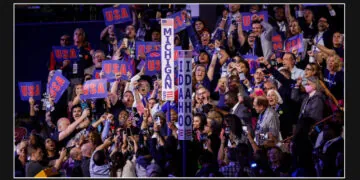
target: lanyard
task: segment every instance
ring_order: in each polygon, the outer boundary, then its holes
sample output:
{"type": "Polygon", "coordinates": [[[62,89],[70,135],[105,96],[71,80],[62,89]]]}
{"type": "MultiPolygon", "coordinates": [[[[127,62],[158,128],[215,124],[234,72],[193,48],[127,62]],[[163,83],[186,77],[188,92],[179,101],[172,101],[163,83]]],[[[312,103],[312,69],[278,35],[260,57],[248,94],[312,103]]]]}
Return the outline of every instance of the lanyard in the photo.
{"type": "Polygon", "coordinates": [[[328,78],[328,84],[329,88],[331,88],[335,80],[336,72],[335,72],[333,76],[332,76],[330,72],[329,71],[328,78]]]}
{"type": "Polygon", "coordinates": [[[316,41],[315,45],[317,45],[322,38],[323,40],[323,35],[321,35],[318,39],[318,34],[315,39],[316,41]]]}

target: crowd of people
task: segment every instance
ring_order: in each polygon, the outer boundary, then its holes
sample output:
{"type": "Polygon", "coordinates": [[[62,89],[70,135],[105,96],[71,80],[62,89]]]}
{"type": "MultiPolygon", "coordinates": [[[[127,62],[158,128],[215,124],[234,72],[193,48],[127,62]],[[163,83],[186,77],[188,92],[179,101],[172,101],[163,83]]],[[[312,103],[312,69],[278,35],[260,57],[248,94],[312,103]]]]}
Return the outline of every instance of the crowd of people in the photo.
{"type": "MultiPolygon", "coordinates": [[[[343,137],[344,91],[344,40],[338,24],[331,20],[338,15],[331,5],[323,6],[328,9],[328,14],[315,14],[312,8],[301,5],[274,5],[274,14],[269,14],[268,22],[257,15],[252,16],[252,30],[244,31],[242,25],[242,17],[239,4],[225,5],[212,33],[202,19],[194,20],[187,16],[187,21],[191,21],[199,44],[194,44],[186,30],[177,33],[174,40],[175,45],[193,51],[192,104],[193,117],[192,121],[193,137],[188,143],[186,177],[344,177],[344,141],[343,137]],[[294,48],[287,52],[283,50],[273,51],[272,39],[274,32],[282,35],[285,40],[297,35],[303,34],[303,51],[294,48]],[[246,61],[244,55],[254,55],[258,57],[255,61],[246,61]],[[291,8],[296,7],[295,13],[291,8]]],[[[47,97],[43,103],[30,98],[29,103],[29,115],[17,125],[28,129],[28,135],[15,137],[15,177],[33,177],[43,170],[52,176],[71,177],[183,177],[182,154],[182,147],[178,137],[178,91],[175,87],[175,100],[171,102],[163,101],[160,95],[162,90],[161,77],[146,75],[144,68],[136,70],[134,74],[127,72],[128,80],[123,80],[120,73],[116,73],[116,79],[108,83],[108,97],[102,99],[88,100],[81,99],[84,82],[95,78],[94,71],[100,70],[100,78],[105,78],[101,63],[107,60],[132,61],[136,66],[146,59],[146,53],[135,55],[135,43],[139,41],[161,42],[160,26],[157,19],[166,17],[175,12],[156,11],[155,17],[150,17],[146,10],[146,4],[132,8],[133,22],[122,31],[115,25],[108,26],[99,33],[103,48],[93,50],[82,28],[76,28],[72,36],[65,34],[60,38],[60,46],[77,45],[80,54],[76,72],[73,71],[73,64],[68,60],[57,62],[52,51],[50,57],[48,82],[57,70],[70,81],[70,85],[58,102],[54,104],[54,97],[47,97]],[[170,120],[166,113],[170,113],[170,120]]],[[[245,5],[252,14],[263,10],[261,5],[245,5]]]]}

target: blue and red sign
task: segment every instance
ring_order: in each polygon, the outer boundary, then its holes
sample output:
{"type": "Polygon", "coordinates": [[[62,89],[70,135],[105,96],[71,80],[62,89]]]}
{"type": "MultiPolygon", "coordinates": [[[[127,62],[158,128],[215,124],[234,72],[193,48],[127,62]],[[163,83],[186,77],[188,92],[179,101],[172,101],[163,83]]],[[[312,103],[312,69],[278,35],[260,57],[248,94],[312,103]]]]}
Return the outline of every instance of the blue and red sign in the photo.
{"type": "Polygon", "coordinates": [[[134,74],[134,71],[130,62],[131,61],[123,60],[107,60],[102,62],[102,69],[106,78],[110,80],[113,79],[115,79],[115,74],[120,72],[121,74],[121,79],[126,80],[128,79],[127,74],[129,71],[133,74],[134,74]]]}
{"type": "Polygon", "coordinates": [[[143,53],[145,55],[151,52],[152,51],[160,51],[161,45],[161,43],[159,42],[144,42],[138,41],[136,42],[135,53],[136,57],[139,57],[137,56],[143,53]]]}
{"type": "Polygon", "coordinates": [[[258,68],[260,64],[256,61],[258,58],[257,56],[251,55],[243,55],[242,57],[248,62],[250,69],[250,73],[253,74],[255,73],[257,68],[258,68]]]}
{"type": "Polygon", "coordinates": [[[61,73],[61,72],[56,71],[49,83],[48,85],[50,96],[54,98],[55,98],[54,101],[56,104],[61,97],[64,92],[68,87],[70,84],[70,83],[61,73]]]}
{"type": "Polygon", "coordinates": [[[100,74],[101,70],[96,69],[98,70],[95,69],[92,76],[92,79],[100,79],[100,74]]]}
{"type": "Polygon", "coordinates": [[[92,99],[106,98],[108,95],[107,87],[107,83],[106,79],[97,79],[95,80],[89,80],[84,83],[83,88],[83,94],[79,97],[83,100],[92,99]]]}
{"type": "Polygon", "coordinates": [[[174,33],[177,33],[185,29],[190,26],[191,26],[191,22],[190,21],[186,19],[185,15],[181,12],[185,11],[183,10],[180,11],[175,13],[168,17],[169,18],[173,18],[174,20],[174,33]]]}
{"type": "Polygon", "coordinates": [[[55,60],[58,62],[63,62],[65,60],[69,60],[73,62],[78,60],[79,54],[79,49],[75,46],[69,46],[65,47],[59,46],[53,46],[53,51],[55,60]]]}
{"type": "Polygon", "coordinates": [[[257,15],[263,19],[263,21],[268,22],[268,12],[266,11],[259,11],[261,12],[253,13],[249,12],[245,12],[241,13],[242,17],[242,26],[243,30],[247,31],[252,30],[252,20],[251,20],[253,15],[257,15]]]}
{"type": "Polygon", "coordinates": [[[34,82],[19,82],[18,84],[20,92],[20,96],[22,101],[28,101],[30,97],[33,97],[34,100],[41,100],[41,81],[38,81],[34,82]]]}
{"type": "Polygon", "coordinates": [[[116,7],[117,8],[111,7],[103,9],[103,14],[106,26],[112,25],[115,24],[119,24],[129,22],[133,21],[132,20],[131,13],[130,9],[128,5],[123,5],[116,7]]]}
{"type": "Polygon", "coordinates": [[[283,39],[281,35],[282,34],[280,34],[275,31],[272,37],[272,47],[274,48],[272,48],[274,52],[281,51],[284,49],[283,44],[283,39]]]}
{"type": "Polygon", "coordinates": [[[303,34],[299,34],[299,35],[294,36],[287,39],[285,43],[285,51],[288,52],[292,52],[293,47],[294,48],[298,50],[298,53],[300,53],[304,51],[303,42],[303,34]]]}
{"type": "Polygon", "coordinates": [[[161,72],[161,55],[160,51],[155,51],[148,53],[145,63],[145,74],[151,76],[162,73],[161,72]]]}

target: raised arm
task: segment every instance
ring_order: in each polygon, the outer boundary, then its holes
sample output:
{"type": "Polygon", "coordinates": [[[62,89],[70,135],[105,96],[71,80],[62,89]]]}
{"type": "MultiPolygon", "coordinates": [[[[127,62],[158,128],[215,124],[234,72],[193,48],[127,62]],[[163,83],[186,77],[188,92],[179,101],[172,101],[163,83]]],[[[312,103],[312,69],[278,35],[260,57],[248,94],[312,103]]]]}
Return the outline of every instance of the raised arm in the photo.
{"type": "Polygon", "coordinates": [[[238,20],[237,27],[238,25],[237,31],[238,35],[238,39],[240,43],[240,44],[242,47],[245,43],[246,39],[243,32],[242,23],[242,17],[241,15],[238,17],[236,17],[241,19],[238,20]]]}
{"type": "MultiPolygon", "coordinates": [[[[285,14],[288,24],[289,24],[295,19],[291,14],[290,6],[291,5],[287,4],[285,6],[285,14]]],[[[302,5],[300,8],[301,11],[302,7],[302,5]]]]}
{"type": "Polygon", "coordinates": [[[316,46],[319,50],[320,49],[321,52],[325,53],[330,56],[333,55],[337,54],[336,53],[336,51],[332,49],[330,49],[318,43],[317,45],[316,43],[316,46]]]}
{"type": "Polygon", "coordinates": [[[66,152],[66,148],[62,148],[61,153],[60,151],[60,156],[56,161],[54,167],[55,168],[57,169],[55,170],[60,170],[62,164],[66,156],[67,150],[66,152]]]}
{"type": "Polygon", "coordinates": [[[100,35],[100,40],[103,40],[108,34],[108,30],[110,27],[111,26],[106,26],[108,27],[105,27],[102,31],[100,35]]]}
{"type": "Polygon", "coordinates": [[[70,135],[82,121],[86,118],[87,118],[90,113],[89,109],[85,109],[83,112],[81,117],[77,120],[69,125],[64,131],[60,132],[59,137],[58,136],[59,141],[61,141],[70,135]]]}
{"type": "Polygon", "coordinates": [[[215,69],[217,58],[218,58],[217,53],[214,53],[212,57],[212,58],[208,71],[207,75],[210,81],[214,80],[213,79],[213,77],[215,69]]]}

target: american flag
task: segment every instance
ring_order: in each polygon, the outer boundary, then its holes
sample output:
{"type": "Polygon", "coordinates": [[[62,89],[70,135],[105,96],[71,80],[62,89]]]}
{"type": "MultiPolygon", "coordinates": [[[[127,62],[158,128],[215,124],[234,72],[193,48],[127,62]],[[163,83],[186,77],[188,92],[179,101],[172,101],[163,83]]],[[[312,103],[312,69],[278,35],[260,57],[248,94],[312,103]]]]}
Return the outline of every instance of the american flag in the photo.
{"type": "Polygon", "coordinates": [[[166,91],[166,97],[167,99],[172,98],[174,98],[174,93],[172,91],[168,91],[167,93],[166,91]]]}
{"type": "Polygon", "coordinates": [[[172,26],[173,24],[173,19],[164,19],[161,21],[161,25],[166,26],[172,26]]]}

